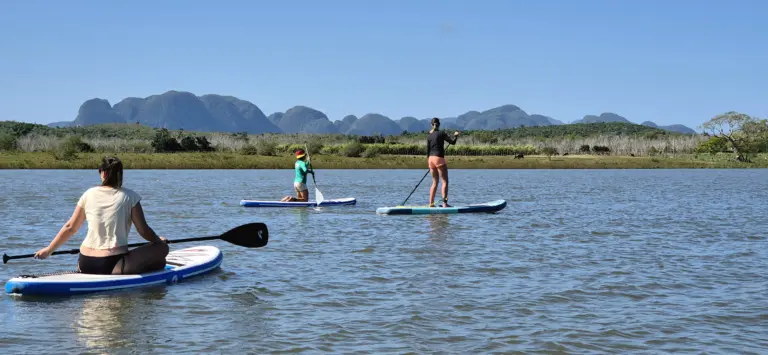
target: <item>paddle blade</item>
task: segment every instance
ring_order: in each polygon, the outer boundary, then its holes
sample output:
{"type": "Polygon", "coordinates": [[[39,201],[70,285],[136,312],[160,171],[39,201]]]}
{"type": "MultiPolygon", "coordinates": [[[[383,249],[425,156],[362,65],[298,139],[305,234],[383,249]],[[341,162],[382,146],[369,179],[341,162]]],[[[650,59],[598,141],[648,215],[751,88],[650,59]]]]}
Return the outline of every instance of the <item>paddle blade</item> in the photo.
{"type": "Polygon", "coordinates": [[[3,262],[5,265],[10,258],[8,255],[4,253],[3,256],[3,262]]]}
{"type": "Polygon", "coordinates": [[[232,229],[221,235],[221,239],[236,245],[251,248],[258,248],[267,245],[268,241],[268,229],[265,223],[252,223],[248,224],[245,224],[232,229]]]}
{"type": "Polygon", "coordinates": [[[316,197],[317,205],[319,205],[323,202],[324,198],[324,197],[320,191],[316,187],[315,192],[316,197]]]}

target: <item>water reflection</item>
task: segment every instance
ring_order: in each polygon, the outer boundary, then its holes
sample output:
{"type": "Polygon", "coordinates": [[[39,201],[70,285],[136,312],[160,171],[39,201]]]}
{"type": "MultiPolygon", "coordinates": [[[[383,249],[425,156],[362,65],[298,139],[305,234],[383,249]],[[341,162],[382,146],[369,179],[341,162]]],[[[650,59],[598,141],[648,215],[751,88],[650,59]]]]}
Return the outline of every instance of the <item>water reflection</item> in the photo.
{"type": "Polygon", "coordinates": [[[449,215],[441,214],[433,214],[425,216],[428,221],[430,228],[430,239],[444,239],[446,235],[450,228],[449,215]]]}
{"type": "Polygon", "coordinates": [[[126,332],[126,329],[133,329],[150,326],[157,323],[154,321],[158,308],[147,304],[164,298],[167,291],[165,287],[156,288],[152,287],[131,295],[119,291],[109,295],[95,295],[85,296],[82,301],[79,317],[73,322],[73,326],[80,342],[91,351],[101,352],[105,349],[111,349],[135,346],[135,340],[132,332],[126,332]]]}
{"type": "Polygon", "coordinates": [[[310,209],[312,208],[287,208],[291,214],[297,217],[296,221],[296,225],[302,227],[307,227],[309,224],[309,216],[311,212],[310,209]]]}

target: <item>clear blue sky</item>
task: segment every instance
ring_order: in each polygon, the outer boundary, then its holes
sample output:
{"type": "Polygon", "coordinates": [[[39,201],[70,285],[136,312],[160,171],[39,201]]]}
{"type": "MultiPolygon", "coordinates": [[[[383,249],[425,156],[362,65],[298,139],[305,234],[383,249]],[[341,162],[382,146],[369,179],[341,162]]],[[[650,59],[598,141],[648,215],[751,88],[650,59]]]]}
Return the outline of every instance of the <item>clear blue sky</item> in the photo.
{"type": "Polygon", "coordinates": [[[541,113],[569,123],[590,113],[615,112],[637,123],[650,119],[660,124],[681,123],[695,128],[716,114],[734,110],[761,117],[768,117],[768,1],[764,0],[474,0],[333,0],[279,1],[257,0],[226,1],[162,0],[105,1],[0,0],[0,119],[44,123],[74,119],[81,102],[98,96],[114,104],[126,97],[143,97],[171,90],[232,95],[255,103],[268,115],[300,104],[319,109],[335,121],[348,114],[382,113],[396,120],[402,116],[443,117],[515,103],[530,114],[541,113]]]}

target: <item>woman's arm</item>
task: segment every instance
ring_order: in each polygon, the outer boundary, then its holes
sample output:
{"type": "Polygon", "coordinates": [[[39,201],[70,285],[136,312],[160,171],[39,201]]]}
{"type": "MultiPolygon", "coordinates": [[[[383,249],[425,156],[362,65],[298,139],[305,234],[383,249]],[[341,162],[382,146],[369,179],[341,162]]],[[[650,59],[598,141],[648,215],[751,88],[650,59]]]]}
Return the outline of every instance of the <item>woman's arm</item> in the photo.
{"type": "Polygon", "coordinates": [[[459,132],[455,132],[453,136],[449,136],[447,133],[443,132],[444,136],[444,139],[450,143],[450,144],[455,145],[456,143],[459,132]]]}
{"type": "Polygon", "coordinates": [[[69,240],[79,229],[79,228],[85,220],[85,214],[83,208],[76,206],[74,212],[70,218],[62,227],[55,237],[47,247],[36,252],[34,257],[40,259],[45,259],[52,253],[69,240]]]}
{"type": "Polygon", "coordinates": [[[150,242],[159,242],[163,241],[147,223],[140,202],[139,202],[131,209],[131,219],[135,226],[138,233],[146,240],[150,242]]]}

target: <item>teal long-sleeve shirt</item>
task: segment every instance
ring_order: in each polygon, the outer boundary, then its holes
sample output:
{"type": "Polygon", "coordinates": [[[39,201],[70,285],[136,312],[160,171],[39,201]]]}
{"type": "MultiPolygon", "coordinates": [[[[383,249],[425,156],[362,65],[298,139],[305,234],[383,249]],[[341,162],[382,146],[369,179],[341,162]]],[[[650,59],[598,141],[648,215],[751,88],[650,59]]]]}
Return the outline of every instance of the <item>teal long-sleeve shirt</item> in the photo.
{"type": "Polygon", "coordinates": [[[297,160],[295,164],[295,169],[296,173],[295,177],[294,182],[298,182],[305,183],[306,185],[307,175],[308,173],[312,171],[305,161],[301,160],[297,160]]]}

